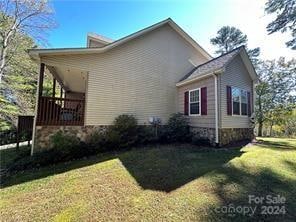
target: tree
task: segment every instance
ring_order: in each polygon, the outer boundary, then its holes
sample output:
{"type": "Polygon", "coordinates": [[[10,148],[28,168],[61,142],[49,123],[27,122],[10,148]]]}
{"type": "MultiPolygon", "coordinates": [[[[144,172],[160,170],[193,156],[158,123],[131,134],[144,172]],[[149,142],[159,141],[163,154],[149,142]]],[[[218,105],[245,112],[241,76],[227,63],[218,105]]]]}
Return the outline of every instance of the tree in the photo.
{"type": "Polygon", "coordinates": [[[286,43],[287,46],[293,48],[291,49],[296,50],[296,1],[294,0],[268,0],[268,1],[265,6],[265,11],[269,14],[276,14],[276,16],[275,20],[268,24],[266,28],[267,28],[268,33],[271,34],[280,31],[283,33],[287,31],[288,30],[290,30],[292,35],[292,39],[286,43]]]}
{"type": "Polygon", "coordinates": [[[269,65],[269,61],[261,61],[257,66],[257,73],[259,77],[259,81],[256,85],[255,89],[256,95],[256,102],[255,107],[256,121],[258,124],[258,136],[262,136],[262,133],[263,125],[266,120],[267,119],[266,114],[271,107],[271,90],[269,86],[269,84],[267,80],[268,76],[271,71],[271,69],[269,65]]]}
{"type": "Polygon", "coordinates": [[[31,36],[34,40],[39,41],[44,41],[44,35],[48,29],[54,27],[54,23],[52,17],[52,11],[48,4],[47,0],[2,0],[0,3],[0,70],[0,83],[2,82],[3,76],[7,70],[6,69],[10,61],[11,56],[13,56],[17,49],[20,45],[18,41],[18,35],[26,35],[31,36]]]}
{"type": "Polygon", "coordinates": [[[36,90],[38,73],[37,72],[38,68],[36,63],[31,60],[26,52],[27,49],[35,46],[34,41],[30,37],[23,35],[17,34],[16,36],[19,46],[15,48],[14,54],[9,54],[10,59],[9,64],[7,67],[7,71],[9,74],[4,76],[0,89],[0,100],[1,98],[0,107],[0,116],[3,124],[5,121],[7,125],[11,126],[15,124],[17,115],[21,113],[26,114],[32,114],[34,107],[36,90]]]}
{"type": "Polygon", "coordinates": [[[218,54],[223,54],[232,50],[237,47],[241,45],[245,45],[247,42],[247,36],[243,34],[240,30],[234,27],[226,26],[225,26],[218,30],[217,35],[215,38],[213,38],[210,40],[212,44],[218,47],[218,50],[215,52],[218,54]]]}
{"type": "MultiPolygon", "coordinates": [[[[36,42],[45,42],[44,38],[47,30],[54,25],[51,15],[51,11],[46,1],[44,0],[2,0],[0,3],[0,63],[1,70],[0,79],[0,129],[3,130],[13,127],[16,123],[17,115],[22,114],[33,114],[35,102],[38,72],[38,68],[36,63],[32,61],[26,51],[27,49],[36,47],[36,42]]],[[[50,81],[47,75],[45,79],[46,84],[50,81]]],[[[50,83],[46,85],[50,86],[50,83]]]]}
{"type": "Polygon", "coordinates": [[[296,85],[296,60],[294,59],[287,61],[282,57],[278,60],[267,61],[261,62],[258,66],[257,72],[259,76],[260,81],[256,86],[256,93],[257,97],[256,102],[256,117],[258,124],[258,136],[262,136],[262,130],[264,122],[268,122],[270,127],[270,132],[272,132],[272,128],[274,124],[284,124],[285,122],[282,117],[285,116],[288,111],[291,111],[291,104],[295,104],[295,96],[292,94],[295,93],[296,85]]]}
{"type": "Polygon", "coordinates": [[[255,66],[258,62],[259,62],[258,57],[260,54],[260,48],[258,47],[254,49],[247,49],[247,44],[248,42],[247,35],[243,34],[240,30],[234,27],[227,26],[223,26],[222,28],[218,30],[217,34],[218,35],[210,40],[213,45],[217,46],[217,48],[216,53],[221,55],[222,54],[226,53],[240,46],[245,45],[250,58],[255,66]]]}
{"type": "MultiPolygon", "coordinates": [[[[32,115],[34,114],[35,98],[37,87],[38,70],[38,66],[35,62],[31,60],[27,52],[25,51],[29,48],[33,48],[36,47],[33,39],[26,35],[21,34],[17,33],[15,38],[16,38],[19,45],[15,50],[13,54],[9,54],[10,58],[10,61],[7,67],[7,75],[3,76],[3,80],[0,89],[0,130],[2,130],[13,127],[16,123],[17,115],[21,114],[32,115]]],[[[52,86],[51,76],[45,75],[44,84],[45,85],[44,90],[47,94],[51,94],[52,86]]]]}

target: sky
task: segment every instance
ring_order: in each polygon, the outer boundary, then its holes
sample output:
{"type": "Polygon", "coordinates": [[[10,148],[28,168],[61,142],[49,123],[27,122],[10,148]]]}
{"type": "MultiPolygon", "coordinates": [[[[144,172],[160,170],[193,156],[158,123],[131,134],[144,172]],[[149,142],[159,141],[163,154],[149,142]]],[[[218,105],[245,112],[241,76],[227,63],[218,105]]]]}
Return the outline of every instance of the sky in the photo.
{"type": "Polygon", "coordinates": [[[211,45],[210,39],[216,36],[217,31],[223,26],[227,25],[237,27],[248,36],[248,48],[261,47],[261,59],[278,59],[281,55],[292,59],[296,55],[295,50],[288,49],[284,43],[290,39],[289,33],[276,33],[271,35],[267,35],[266,26],[275,17],[264,14],[264,5],[267,0],[163,0],[159,1],[155,0],[132,0],[128,1],[124,0],[109,1],[95,0],[84,1],[82,0],[54,0],[50,2],[55,12],[55,19],[58,25],[56,28],[49,33],[48,42],[50,47],[58,48],[63,47],[86,47],[86,37],[88,32],[93,32],[107,37],[116,40],[151,25],[170,17],[186,32],[214,57],[215,55],[215,47],[211,45]]]}

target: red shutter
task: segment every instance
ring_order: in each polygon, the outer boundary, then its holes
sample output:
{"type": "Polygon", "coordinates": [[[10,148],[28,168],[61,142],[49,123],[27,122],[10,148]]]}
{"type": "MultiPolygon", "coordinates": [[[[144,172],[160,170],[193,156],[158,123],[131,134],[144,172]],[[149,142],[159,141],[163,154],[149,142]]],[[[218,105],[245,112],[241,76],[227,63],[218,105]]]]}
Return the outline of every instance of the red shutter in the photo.
{"type": "Polygon", "coordinates": [[[232,115],[232,95],[231,88],[230,86],[226,86],[227,92],[227,115],[232,115]]]}
{"type": "Polygon", "coordinates": [[[188,108],[189,104],[188,105],[189,101],[189,91],[186,91],[184,94],[184,115],[188,115],[188,111],[189,107],[188,108]]]}
{"type": "Polygon", "coordinates": [[[247,92],[247,98],[248,106],[247,104],[248,110],[248,116],[251,116],[252,111],[251,108],[251,96],[250,92],[247,92]]]}
{"type": "Polygon", "coordinates": [[[207,87],[203,87],[202,89],[201,87],[201,115],[207,115],[207,87]]]}

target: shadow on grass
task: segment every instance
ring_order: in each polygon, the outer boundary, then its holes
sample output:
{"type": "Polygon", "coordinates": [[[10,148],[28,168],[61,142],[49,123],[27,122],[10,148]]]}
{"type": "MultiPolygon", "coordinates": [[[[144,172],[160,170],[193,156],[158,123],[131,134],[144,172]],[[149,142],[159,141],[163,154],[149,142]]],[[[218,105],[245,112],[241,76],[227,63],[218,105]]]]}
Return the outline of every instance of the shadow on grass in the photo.
{"type": "Polygon", "coordinates": [[[226,163],[235,157],[239,157],[242,153],[239,148],[224,150],[203,150],[203,151],[192,148],[185,148],[163,147],[159,149],[150,149],[143,152],[142,150],[136,150],[134,153],[130,154],[125,153],[119,157],[120,160],[125,167],[142,188],[147,189],[169,192],[174,190],[193,180],[206,174],[211,171],[221,168],[226,163]]]}
{"type": "Polygon", "coordinates": [[[204,221],[274,221],[295,221],[296,215],[295,208],[296,210],[296,180],[285,178],[269,169],[263,168],[255,174],[249,173],[246,169],[242,170],[230,165],[215,172],[223,175],[227,178],[220,182],[215,190],[215,193],[221,201],[218,206],[212,206],[207,209],[207,215],[204,216],[204,221]],[[278,202],[276,203],[268,203],[268,196],[274,198],[279,195],[287,200],[283,203],[278,202]],[[249,195],[261,198],[261,197],[265,198],[262,203],[256,203],[253,201],[249,202],[249,195]],[[240,211],[243,207],[247,208],[251,207],[256,210],[254,214],[249,211],[240,211]],[[279,212],[277,211],[275,205],[285,210],[279,212]],[[264,212],[264,206],[270,207],[266,214],[264,212]],[[229,210],[226,213],[225,209],[229,210]]]}
{"type": "MultiPolygon", "coordinates": [[[[220,150],[208,149],[200,150],[194,147],[181,145],[177,146],[166,146],[143,148],[139,148],[121,152],[105,153],[85,159],[78,160],[53,166],[22,172],[12,175],[3,183],[3,187],[6,187],[38,179],[95,164],[112,159],[119,159],[125,168],[143,189],[154,190],[168,192],[172,191],[202,176],[208,177],[214,183],[211,191],[220,201],[218,205],[207,205],[203,221],[295,221],[296,215],[296,179],[290,176],[296,170],[296,166],[295,162],[284,160],[284,165],[288,167],[282,171],[272,171],[277,168],[259,166],[255,166],[255,172],[250,169],[250,165],[244,165],[244,160],[239,159],[239,164],[235,166],[233,159],[242,155],[240,148],[224,149],[220,150]],[[261,204],[249,203],[249,195],[266,198],[268,194],[272,197],[280,195],[286,198],[286,203],[282,204],[268,204],[264,202],[261,204]],[[220,208],[231,205],[234,207],[257,207],[254,215],[245,215],[236,211],[231,213],[222,213],[220,208]],[[262,206],[285,206],[285,214],[276,215],[273,207],[268,214],[262,214],[262,206]]],[[[289,144],[265,141],[257,146],[284,151],[288,148],[290,151],[296,148],[289,144]],[[279,145],[286,147],[281,149],[279,145]]],[[[200,218],[200,208],[196,210],[197,217],[200,218]]],[[[197,190],[196,195],[201,191],[197,190]]]]}
{"type": "Polygon", "coordinates": [[[263,148],[271,149],[275,150],[290,151],[294,151],[296,150],[296,146],[295,146],[288,142],[282,141],[276,141],[278,142],[272,141],[268,141],[258,140],[259,145],[263,148]]]}
{"type": "Polygon", "coordinates": [[[95,164],[116,158],[116,154],[114,153],[103,153],[101,154],[96,156],[92,156],[90,157],[77,160],[73,160],[68,162],[60,163],[59,163],[55,165],[50,165],[50,166],[31,169],[20,172],[13,173],[1,178],[1,188],[3,188],[35,180],[40,179],[57,174],[63,173],[72,170],[77,169],[95,164]]]}
{"type": "Polygon", "coordinates": [[[109,160],[118,158],[122,163],[125,168],[134,178],[142,188],[147,189],[169,192],[209,172],[220,168],[226,163],[232,159],[241,155],[240,148],[236,148],[223,150],[205,149],[201,150],[187,145],[172,146],[163,146],[151,148],[141,148],[115,153],[104,153],[84,159],[72,161],[67,163],[62,163],[37,169],[29,170],[10,175],[2,182],[1,186],[6,187],[34,180],[65,172],[71,170],[88,166],[109,160]]]}

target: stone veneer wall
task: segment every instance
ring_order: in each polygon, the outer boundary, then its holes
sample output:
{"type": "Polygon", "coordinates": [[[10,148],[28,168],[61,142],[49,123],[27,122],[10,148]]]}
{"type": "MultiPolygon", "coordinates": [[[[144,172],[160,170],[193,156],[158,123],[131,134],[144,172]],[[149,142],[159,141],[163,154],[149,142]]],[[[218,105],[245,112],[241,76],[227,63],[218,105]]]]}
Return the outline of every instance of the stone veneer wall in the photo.
{"type": "Polygon", "coordinates": [[[97,131],[102,131],[102,132],[106,130],[108,126],[36,126],[34,145],[35,143],[35,152],[42,151],[40,150],[51,149],[50,138],[52,136],[57,132],[60,131],[76,136],[82,141],[86,141],[88,137],[92,132],[97,131]]]}
{"type": "MultiPolygon", "coordinates": [[[[224,129],[219,129],[219,145],[221,146],[229,144],[233,142],[235,142],[243,140],[252,140],[254,137],[253,129],[251,128],[222,128],[224,129]]],[[[195,139],[208,139],[212,145],[215,145],[215,129],[213,128],[193,127],[191,127],[191,132],[193,133],[193,137],[195,137],[195,139]]]]}
{"type": "MultiPolygon", "coordinates": [[[[34,145],[35,143],[35,152],[37,152],[46,149],[50,149],[51,147],[50,141],[50,137],[59,131],[62,131],[78,137],[82,141],[86,141],[89,135],[90,135],[95,131],[104,132],[109,126],[36,126],[34,145]]],[[[233,142],[243,140],[252,140],[254,137],[253,128],[225,128],[223,129],[219,129],[219,145],[226,145],[233,142]]],[[[208,139],[212,145],[215,145],[215,129],[213,128],[191,127],[190,129],[196,139],[208,139]]]]}
{"type": "Polygon", "coordinates": [[[219,144],[222,145],[226,145],[236,141],[249,140],[251,140],[255,138],[253,128],[224,128],[219,130],[219,144]]]}
{"type": "Polygon", "coordinates": [[[194,139],[198,140],[199,139],[208,139],[210,143],[210,144],[215,145],[215,129],[213,128],[196,127],[195,127],[190,127],[190,130],[192,134],[194,139]]]}

